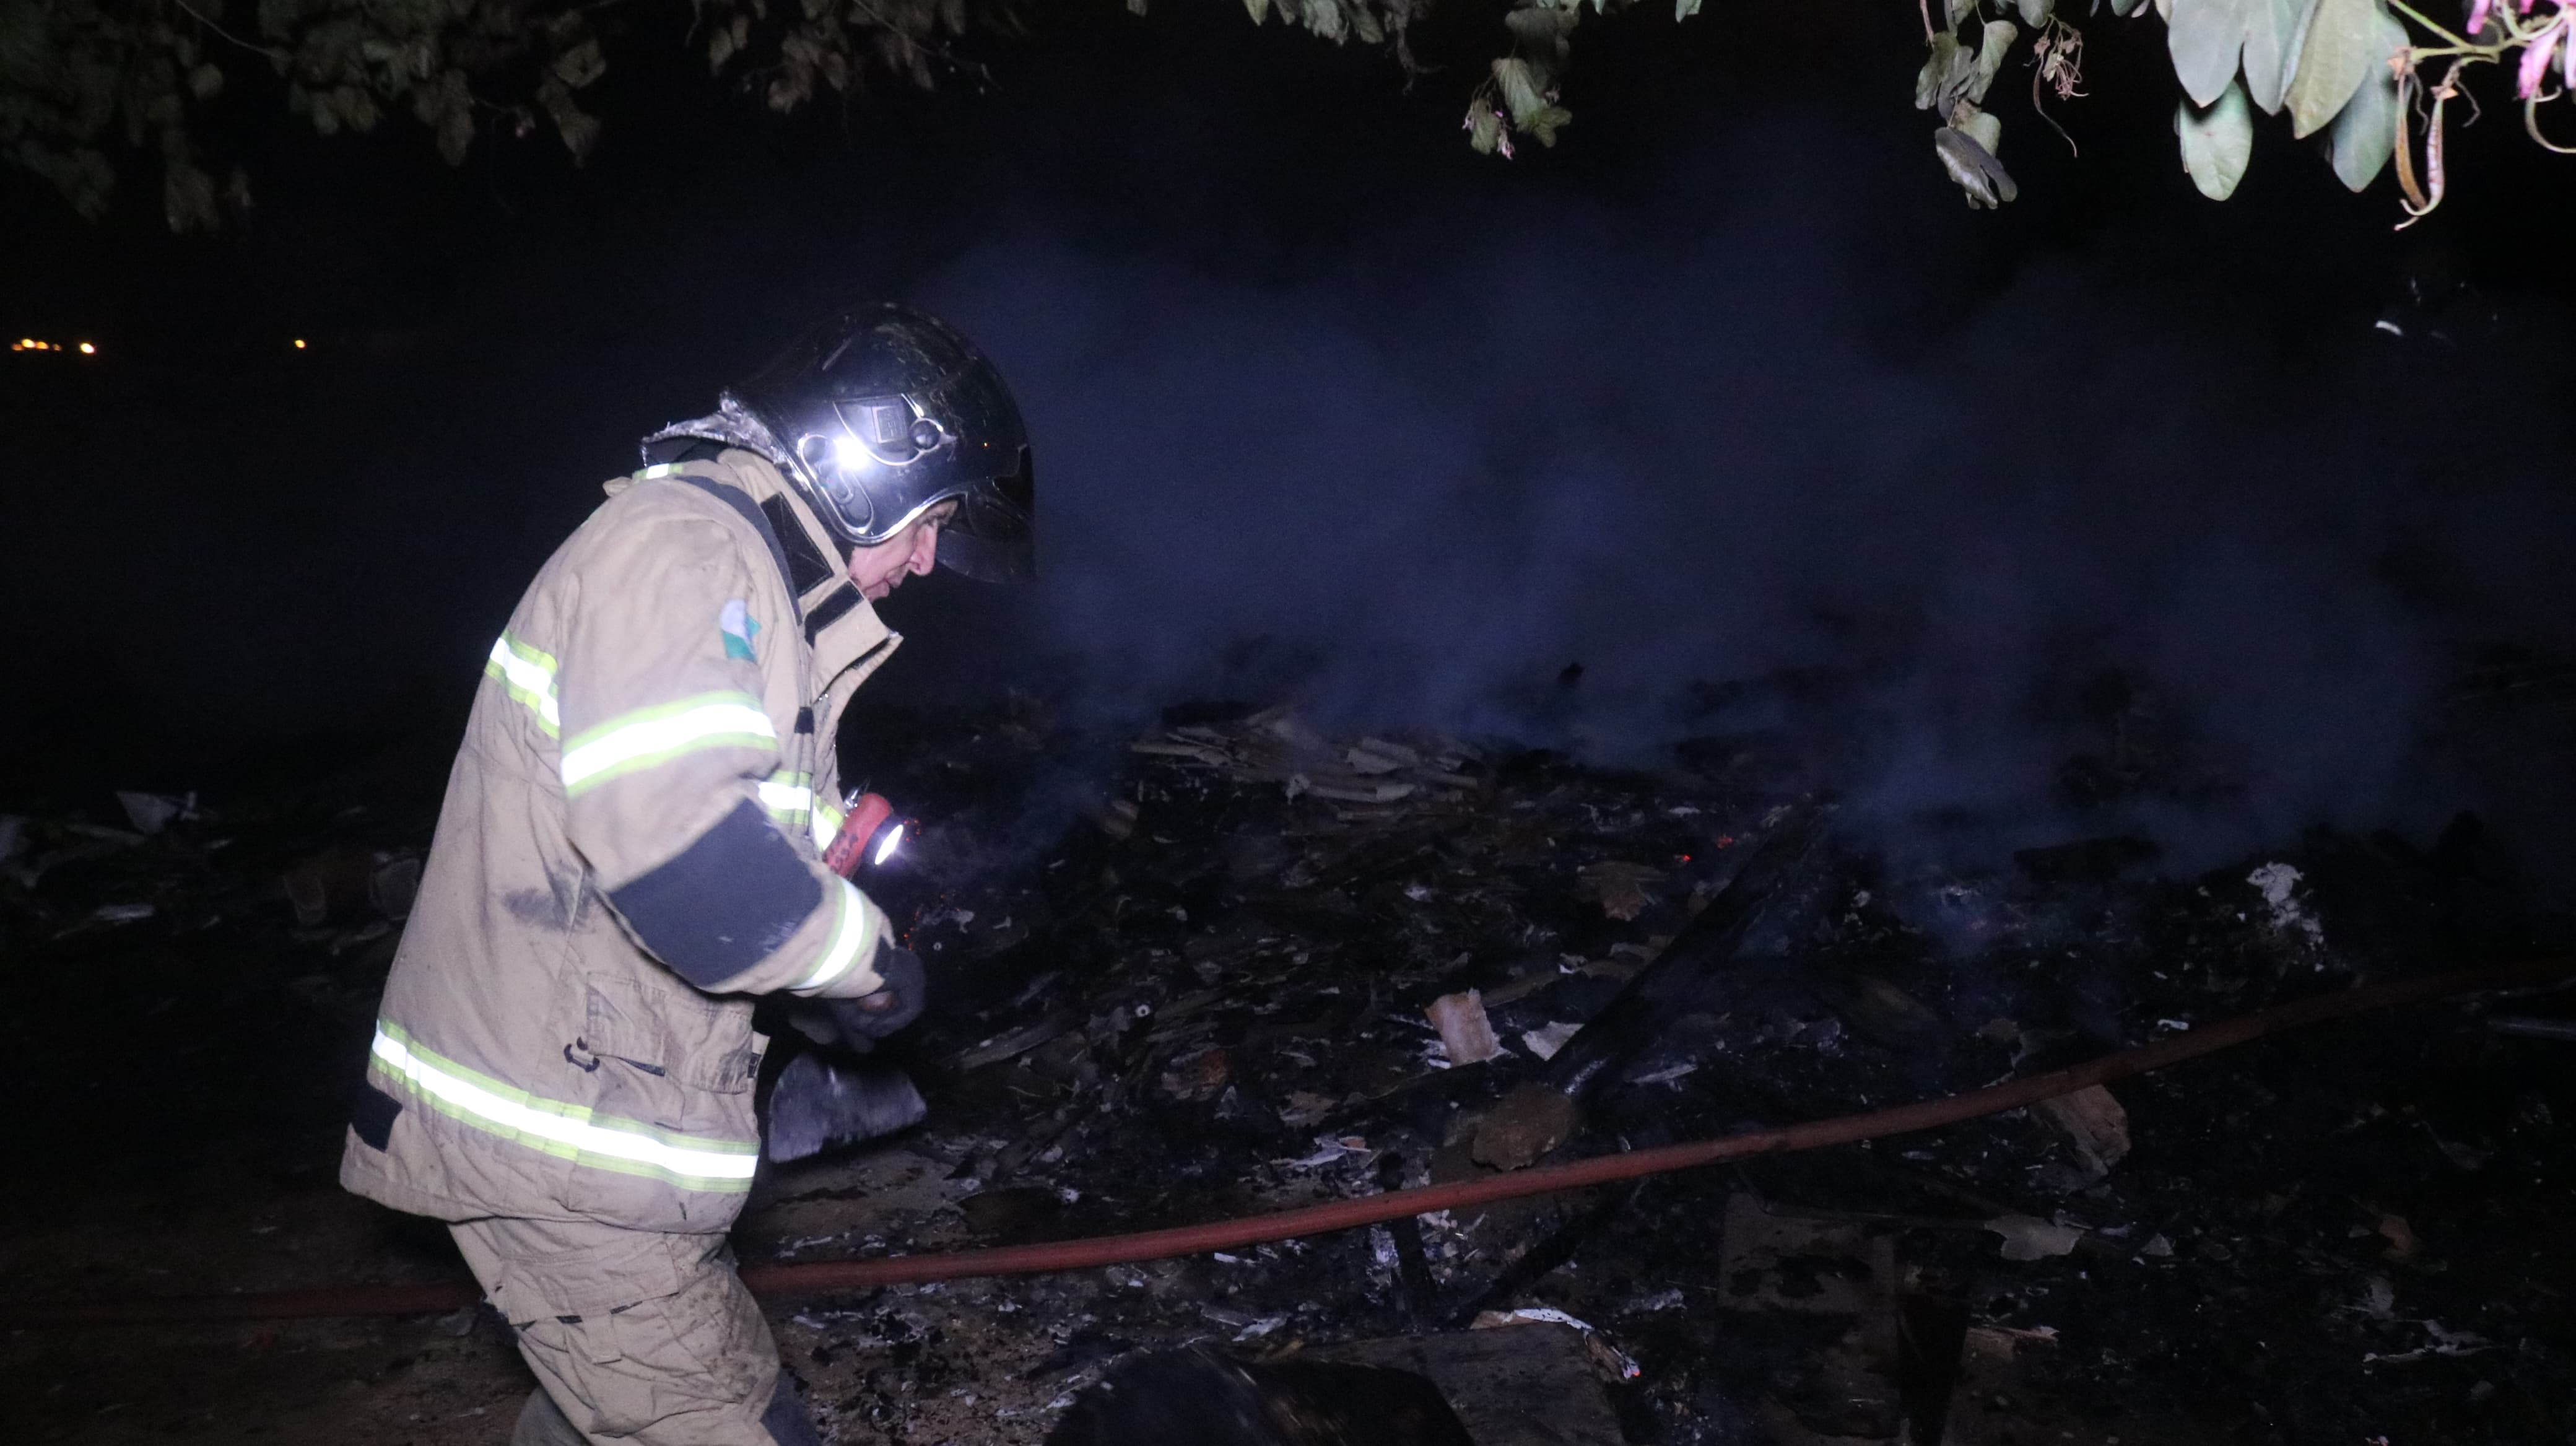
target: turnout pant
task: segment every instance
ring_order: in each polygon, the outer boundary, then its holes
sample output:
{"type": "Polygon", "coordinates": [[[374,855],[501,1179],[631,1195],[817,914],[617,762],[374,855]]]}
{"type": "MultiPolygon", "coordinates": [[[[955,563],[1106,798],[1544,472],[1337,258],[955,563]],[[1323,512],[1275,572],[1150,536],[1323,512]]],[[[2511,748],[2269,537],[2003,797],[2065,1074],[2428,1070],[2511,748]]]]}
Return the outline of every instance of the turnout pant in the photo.
{"type": "Polygon", "coordinates": [[[819,1440],[780,1364],[768,1325],[737,1275],[724,1237],[634,1231],[599,1224],[488,1218],[455,1223],[450,1232],[491,1302],[507,1321],[541,1389],[520,1418],[513,1446],[578,1446],[582,1443],[630,1443],[634,1446],[819,1446],[819,1440]]]}

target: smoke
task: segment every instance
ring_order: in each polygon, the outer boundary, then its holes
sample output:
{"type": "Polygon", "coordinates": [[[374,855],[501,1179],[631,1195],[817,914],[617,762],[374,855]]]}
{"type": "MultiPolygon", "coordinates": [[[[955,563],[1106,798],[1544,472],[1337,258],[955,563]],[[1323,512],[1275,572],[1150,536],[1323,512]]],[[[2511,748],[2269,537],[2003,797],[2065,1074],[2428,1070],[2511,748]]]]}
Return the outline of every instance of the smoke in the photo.
{"type": "MultiPolygon", "coordinates": [[[[1655,762],[1681,737],[1790,724],[1831,737],[1832,777],[1854,816],[1900,852],[1976,855],[2120,830],[2147,833],[2185,868],[2325,825],[2421,827],[2474,798],[2425,770],[2434,703],[2481,644],[2561,641],[2564,582],[2518,554],[2564,529],[2545,481],[2565,468],[2566,439],[2502,420],[2469,487],[2440,417],[2407,414],[2452,376],[2505,374],[2558,333],[2538,322],[2501,336],[2422,340],[2430,312],[2317,302],[2240,268],[2160,260],[2157,225],[2115,252],[2027,252],[2000,284],[1961,303],[1935,257],[1864,245],[1868,139],[1806,117],[1795,132],[1737,134],[1650,199],[1622,208],[1573,196],[1492,200],[1371,232],[1288,280],[1032,235],[979,247],[926,282],[919,296],[984,340],[1020,393],[1039,443],[1046,579],[1024,604],[976,631],[1100,720],[1140,722],[1178,698],[1294,696],[1321,723],[1508,737],[1611,763],[1655,762]],[[1747,153],[1804,153],[1808,165],[1712,215],[1704,201],[1747,153]]],[[[2351,267],[2394,301],[2403,276],[2368,256],[2351,267]]]]}
{"type": "MultiPolygon", "coordinates": [[[[1568,144],[1509,165],[1472,156],[1381,71],[1215,13],[1149,54],[1122,30],[1078,68],[1038,55],[992,94],[884,116],[805,153],[721,109],[668,120],[667,152],[621,141],[507,222],[422,189],[361,243],[298,251],[290,224],[164,285],[146,309],[249,335],[328,290],[357,314],[396,294],[411,311],[248,367],[173,361],[91,394],[0,399],[44,474],[1,586],[43,648],[15,727],[42,767],[113,723],[119,783],[185,772],[240,738],[458,715],[510,600],[646,429],[699,410],[820,310],[858,295],[901,295],[957,320],[997,358],[1037,439],[1044,580],[1015,594],[926,579],[887,608],[913,641],[870,694],[1028,687],[1101,729],[1136,727],[1183,699],[1295,700],[1323,727],[1445,730],[1654,765],[1685,737],[1784,738],[1890,851],[1939,860],[2127,831],[2158,840],[2172,869],[2286,841],[2313,823],[2426,829],[2463,804],[2545,822],[2574,804],[2555,721],[2526,719],[2510,753],[2463,744],[2452,682],[2500,644],[2565,653],[2576,500],[2561,495],[2571,437],[2539,394],[2567,341],[2557,315],[2409,287],[2422,229],[2389,239],[2386,197],[2346,198],[2311,158],[2271,150],[2227,207],[2201,203],[2163,153],[2161,89],[2102,81],[2135,104],[2078,163],[2017,147],[2025,200],[1999,215],[1969,214],[1913,141],[1911,27],[1852,18],[1877,51],[1801,64],[1704,32],[1725,86],[1588,93],[1568,144]],[[398,281],[435,258],[438,286],[398,281]]],[[[126,277],[101,261],[89,291],[124,296],[126,277]]]]}

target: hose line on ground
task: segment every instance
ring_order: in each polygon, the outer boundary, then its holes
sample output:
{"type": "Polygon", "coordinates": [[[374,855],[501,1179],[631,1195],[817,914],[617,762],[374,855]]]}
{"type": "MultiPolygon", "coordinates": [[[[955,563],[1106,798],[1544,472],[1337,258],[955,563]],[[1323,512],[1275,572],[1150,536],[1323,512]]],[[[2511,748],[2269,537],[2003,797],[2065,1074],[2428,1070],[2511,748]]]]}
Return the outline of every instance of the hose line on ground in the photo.
{"type": "MultiPolygon", "coordinates": [[[[2078,1065],[1929,1101],[1796,1125],[1608,1155],[1491,1177],[1401,1190],[1188,1226],[1035,1244],[852,1260],[754,1265],[740,1271],[747,1286],[759,1296],[777,1298],[969,1277],[1062,1272],[1226,1250],[1742,1159],[1842,1145],[1964,1122],[2205,1056],[2278,1032],[2377,1010],[2467,993],[2532,986],[2576,971],[2576,961],[2552,959],[2403,979],[2300,1000],[2190,1030],[2078,1065]]],[[[420,1285],[379,1285],[77,1303],[0,1304],[0,1328],[409,1315],[451,1311],[481,1298],[471,1281],[420,1285]]]]}

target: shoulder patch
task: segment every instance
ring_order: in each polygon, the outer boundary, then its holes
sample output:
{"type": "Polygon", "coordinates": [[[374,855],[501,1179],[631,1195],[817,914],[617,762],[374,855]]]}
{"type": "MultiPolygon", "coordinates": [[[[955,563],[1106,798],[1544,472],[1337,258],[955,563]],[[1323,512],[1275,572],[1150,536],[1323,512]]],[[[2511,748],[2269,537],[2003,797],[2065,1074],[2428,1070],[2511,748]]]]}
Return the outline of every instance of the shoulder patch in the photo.
{"type": "Polygon", "coordinates": [[[749,661],[755,660],[754,643],[760,624],[749,616],[745,599],[728,599],[719,611],[719,626],[726,657],[749,661]]]}

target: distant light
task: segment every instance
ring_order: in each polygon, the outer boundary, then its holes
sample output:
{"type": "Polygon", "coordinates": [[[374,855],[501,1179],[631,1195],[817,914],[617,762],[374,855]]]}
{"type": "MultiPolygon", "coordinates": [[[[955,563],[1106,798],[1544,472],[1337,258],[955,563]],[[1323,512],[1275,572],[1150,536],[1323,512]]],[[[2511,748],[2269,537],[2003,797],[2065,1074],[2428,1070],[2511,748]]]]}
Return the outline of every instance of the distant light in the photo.
{"type": "Polygon", "coordinates": [[[96,355],[97,349],[94,344],[89,342],[83,342],[78,345],[79,352],[84,355],[96,355]]]}
{"type": "Polygon", "coordinates": [[[307,343],[303,338],[298,338],[293,340],[293,348],[300,350],[307,349],[307,343]]]}
{"type": "Polygon", "coordinates": [[[904,837],[904,826],[899,823],[892,826],[871,861],[873,865],[883,865],[897,850],[904,837]]]}

